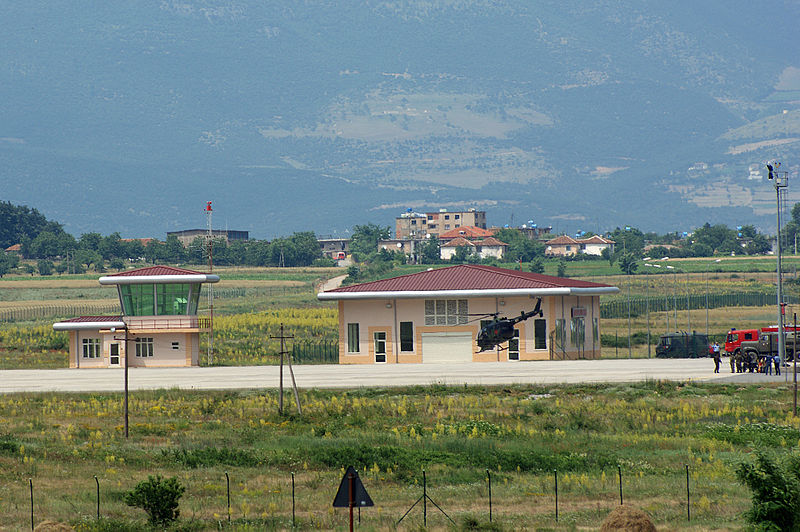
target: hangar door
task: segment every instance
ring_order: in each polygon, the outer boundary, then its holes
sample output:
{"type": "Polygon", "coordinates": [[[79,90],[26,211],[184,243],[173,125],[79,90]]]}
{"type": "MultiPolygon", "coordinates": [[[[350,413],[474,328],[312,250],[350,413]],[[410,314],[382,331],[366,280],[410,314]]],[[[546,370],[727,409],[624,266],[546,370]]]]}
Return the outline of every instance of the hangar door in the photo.
{"type": "Polygon", "coordinates": [[[442,363],[465,362],[472,362],[473,348],[473,338],[471,333],[467,332],[432,332],[430,333],[422,333],[422,359],[423,363],[442,363]]]}

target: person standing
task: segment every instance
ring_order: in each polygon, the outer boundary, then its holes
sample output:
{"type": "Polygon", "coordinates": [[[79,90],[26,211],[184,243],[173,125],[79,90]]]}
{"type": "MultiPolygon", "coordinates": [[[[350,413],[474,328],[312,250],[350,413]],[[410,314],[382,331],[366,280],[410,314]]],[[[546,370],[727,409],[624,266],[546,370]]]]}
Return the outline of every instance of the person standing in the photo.
{"type": "Polygon", "coordinates": [[[714,373],[719,373],[719,369],[721,358],[719,344],[715,341],[712,347],[713,351],[713,355],[715,364],[715,368],[714,373]]]}
{"type": "Polygon", "coordinates": [[[775,373],[776,375],[780,375],[781,374],[780,369],[780,358],[777,354],[773,357],[773,361],[775,369],[775,373]]]}

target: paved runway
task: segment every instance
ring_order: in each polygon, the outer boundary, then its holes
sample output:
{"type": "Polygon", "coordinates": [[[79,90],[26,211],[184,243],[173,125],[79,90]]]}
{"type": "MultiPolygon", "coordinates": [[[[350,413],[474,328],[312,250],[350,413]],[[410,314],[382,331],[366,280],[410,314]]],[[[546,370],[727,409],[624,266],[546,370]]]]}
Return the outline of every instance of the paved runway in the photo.
{"type": "MultiPolygon", "coordinates": [[[[493,385],[510,384],[606,383],[650,380],[744,382],[792,382],[793,375],[770,376],[757,374],[731,374],[724,360],[720,374],[713,373],[713,360],[707,359],[622,359],[452,364],[318,365],[298,365],[293,368],[299,388],[346,388],[444,384],[448,385],[471,384],[493,385]]],[[[275,366],[251,366],[247,367],[134,368],[129,370],[129,389],[244,389],[277,388],[279,383],[279,368],[275,366]]],[[[99,391],[120,391],[123,387],[123,369],[103,369],[5,370],[0,371],[0,393],[58,391],[76,392],[99,391]]],[[[291,386],[288,370],[284,369],[284,386],[291,386]]]]}

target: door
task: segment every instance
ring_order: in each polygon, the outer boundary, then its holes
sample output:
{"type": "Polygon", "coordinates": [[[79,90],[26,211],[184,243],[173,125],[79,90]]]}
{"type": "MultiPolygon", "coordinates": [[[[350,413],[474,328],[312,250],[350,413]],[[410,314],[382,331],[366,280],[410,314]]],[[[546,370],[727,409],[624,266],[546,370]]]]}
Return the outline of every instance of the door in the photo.
{"type": "Polygon", "coordinates": [[[421,337],[422,341],[422,363],[442,363],[465,362],[472,362],[473,358],[473,335],[469,332],[433,332],[429,333],[422,333],[421,337]]]}
{"type": "Polygon", "coordinates": [[[509,340],[508,345],[508,359],[519,361],[519,353],[520,333],[519,329],[515,329],[513,338],[509,340]]]}
{"type": "Polygon", "coordinates": [[[110,357],[109,364],[113,366],[118,366],[120,363],[120,344],[116,343],[110,343],[110,357]]]}

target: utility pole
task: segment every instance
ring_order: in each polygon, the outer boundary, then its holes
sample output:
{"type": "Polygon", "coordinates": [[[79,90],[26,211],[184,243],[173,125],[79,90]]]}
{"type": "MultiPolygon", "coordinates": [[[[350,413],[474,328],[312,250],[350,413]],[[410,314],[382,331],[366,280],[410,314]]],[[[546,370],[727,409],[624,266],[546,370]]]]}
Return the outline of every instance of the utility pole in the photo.
{"type": "Polygon", "coordinates": [[[776,260],[777,294],[778,320],[778,352],[782,366],[785,359],[785,345],[783,312],[782,278],[781,255],[781,221],[780,210],[782,192],[788,187],[788,172],[778,172],[781,163],[776,161],[766,165],[768,170],[768,179],[772,181],[776,194],[777,229],[776,236],[776,260]]]}

